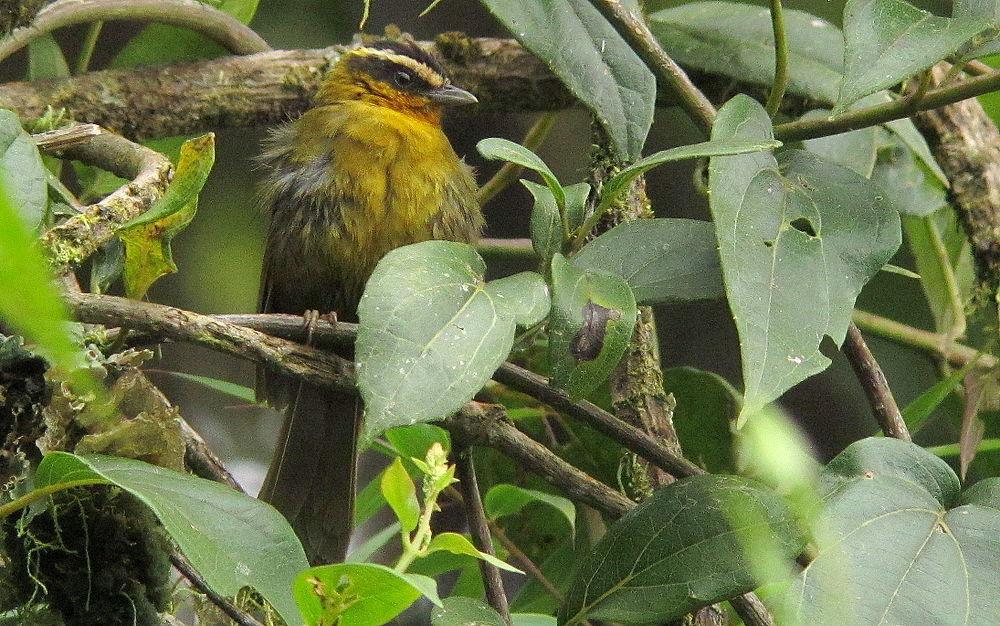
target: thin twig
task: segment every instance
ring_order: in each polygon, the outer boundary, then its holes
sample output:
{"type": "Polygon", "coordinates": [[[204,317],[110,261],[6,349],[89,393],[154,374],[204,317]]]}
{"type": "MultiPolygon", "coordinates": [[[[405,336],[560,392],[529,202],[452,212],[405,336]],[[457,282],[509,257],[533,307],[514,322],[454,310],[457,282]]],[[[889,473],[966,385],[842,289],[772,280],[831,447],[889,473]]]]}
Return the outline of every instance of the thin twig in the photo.
{"type": "Polygon", "coordinates": [[[263,624],[247,613],[239,608],[229,600],[215,592],[180,552],[175,551],[170,554],[171,563],[190,583],[196,589],[202,593],[215,605],[240,626],[263,626],[263,624]]]}
{"type": "Polygon", "coordinates": [[[730,604],[740,617],[746,626],[774,626],[775,622],[767,608],[759,598],[753,593],[748,593],[729,600],[730,604]]]}
{"type": "Polygon", "coordinates": [[[853,322],[864,331],[926,352],[946,360],[953,366],[961,367],[978,358],[981,365],[987,369],[995,368],[1000,363],[994,355],[983,354],[971,347],[951,341],[948,337],[929,331],[913,327],[891,319],[860,310],[854,310],[852,317],[853,322]]]}
{"type": "MultiPolygon", "coordinates": [[[[494,197],[518,178],[524,170],[523,166],[507,161],[501,167],[480,189],[478,193],[479,205],[484,206],[494,197]]],[[[543,112],[536,120],[526,133],[521,143],[525,147],[534,152],[543,144],[558,116],[558,112],[543,112]]]]}
{"type": "Polygon", "coordinates": [[[103,133],[102,129],[97,124],[76,124],[74,125],[45,132],[33,134],[32,138],[40,150],[48,152],[58,152],[77,145],[89,142],[93,138],[103,133]]]}
{"type": "Polygon", "coordinates": [[[213,40],[234,54],[250,54],[270,50],[270,46],[254,31],[232,16],[209,5],[195,0],[57,0],[39,11],[29,25],[16,29],[0,42],[0,62],[42,35],[64,27],[99,21],[122,20],[163,23],[193,30],[213,40]]]}
{"type": "Polygon", "coordinates": [[[883,373],[879,365],[865,342],[861,332],[852,321],[848,327],[847,333],[843,346],[843,351],[850,363],[870,402],[873,412],[885,435],[906,441],[912,441],[909,432],[883,373]]]}
{"type": "Polygon", "coordinates": [[[696,87],[685,72],[666,52],[654,36],[641,16],[634,13],[619,0],[594,0],[594,4],[632,47],[664,85],[677,99],[682,107],[707,136],[713,125],[717,111],[703,92],[696,87]]]}
{"type": "Polygon", "coordinates": [[[238,491],[246,493],[242,487],[225,467],[221,460],[211,449],[197,431],[193,429],[186,420],[180,419],[181,437],[185,444],[185,462],[195,476],[224,484],[238,491]]]}
{"type": "Polygon", "coordinates": [[[489,527],[493,534],[518,565],[527,573],[536,579],[557,602],[562,603],[564,599],[564,595],[545,575],[534,561],[524,553],[496,522],[489,521],[489,527]]]}
{"type": "Polygon", "coordinates": [[[775,50],[775,66],[773,83],[765,105],[767,113],[773,118],[780,109],[789,78],[788,69],[788,59],[789,55],[788,42],[783,17],[783,12],[781,0],[770,0],[770,11],[775,50]]]}
{"type": "MultiPolygon", "coordinates": [[[[455,452],[456,474],[462,494],[468,524],[473,543],[479,551],[495,557],[491,535],[480,494],[472,454],[471,448],[460,445],[455,452]]],[[[479,564],[485,585],[486,599],[497,612],[506,624],[511,625],[510,611],[499,568],[492,563],[479,559],[479,564]]]]}
{"type": "Polygon", "coordinates": [[[89,68],[93,53],[95,51],[97,42],[100,36],[104,23],[103,21],[95,21],[89,25],[83,42],[75,64],[73,74],[78,75],[86,72],[89,68]]]}

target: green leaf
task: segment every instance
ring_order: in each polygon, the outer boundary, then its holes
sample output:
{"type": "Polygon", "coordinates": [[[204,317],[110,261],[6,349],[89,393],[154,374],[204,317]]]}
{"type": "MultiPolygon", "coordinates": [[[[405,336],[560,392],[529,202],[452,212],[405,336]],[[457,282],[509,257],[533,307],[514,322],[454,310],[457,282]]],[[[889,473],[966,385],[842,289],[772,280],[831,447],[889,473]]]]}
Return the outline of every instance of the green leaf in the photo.
{"type": "Polygon", "coordinates": [[[638,304],[657,304],[681,301],[719,299],[725,296],[713,224],[709,222],[679,218],[640,219],[620,224],[585,245],[572,259],[572,264],[581,269],[614,274],[625,280],[631,288],[638,304]]]}
{"type": "MultiPolygon", "coordinates": [[[[852,170],[866,178],[870,178],[875,167],[877,146],[876,140],[878,127],[869,127],[826,137],[806,140],[802,142],[805,149],[826,161],[837,164],[852,170]]],[[[826,118],[830,116],[830,110],[814,110],[808,112],[800,118],[804,120],[826,118]]]]}
{"type": "Polygon", "coordinates": [[[509,484],[499,484],[491,487],[484,497],[483,502],[487,516],[493,519],[517,513],[530,504],[538,503],[551,507],[561,513],[569,525],[571,533],[575,531],[575,507],[572,501],[560,496],[509,484]]]}
{"type": "Polygon", "coordinates": [[[618,276],[590,271],[576,266],[557,253],[551,261],[553,287],[552,310],[549,321],[549,354],[552,383],[575,398],[582,397],[606,380],[624,353],[634,330],[637,314],[637,306],[629,285],[618,276]]]}
{"type": "Polygon", "coordinates": [[[587,202],[591,192],[590,184],[582,182],[567,186],[563,189],[566,195],[566,216],[568,228],[571,233],[576,231],[584,222],[587,216],[587,202]]]}
{"type": "MultiPolygon", "coordinates": [[[[950,182],[931,152],[926,140],[916,127],[910,117],[886,122],[884,126],[890,130],[903,141],[913,154],[927,167],[942,186],[948,187],[950,182]]],[[[868,104],[876,104],[892,100],[887,92],[879,92],[868,98],[858,101],[868,104]]]]}
{"type": "Polygon", "coordinates": [[[958,223],[956,213],[950,206],[945,206],[934,213],[924,217],[902,216],[902,222],[908,247],[921,278],[921,286],[934,319],[936,331],[946,335],[961,331],[962,321],[965,317],[965,303],[970,298],[976,282],[970,243],[962,228],[958,223]]]}
{"type": "MultiPolygon", "coordinates": [[[[684,66],[767,87],[773,83],[775,53],[771,21],[768,8],[740,3],[711,1],[690,3],[652,13],[649,26],[669,55],[684,66]]],[[[788,93],[832,104],[836,101],[842,77],[844,38],[839,28],[811,14],[785,8],[783,14],[789,46],[789,78],[788,93]]]]}
{"type": "Polygon", "coordinates": [[[28,81],[35,81],[59,78],[65,78],[70,76],[70,71],[59,44],[51,34],[45,34],[29,42],[28,48],[28,81]]]}
{"type": "Polygon", "coordinates": [[[441,605],[434,580],[417,574],[402,574],[382,565],[365,563],[344,563],[310,568],[300,573],[295,579],[293,592],[306,624],[310,626],[318,626],[338,623],[351,626],[380,626],[391,621],[422,596],[426,597],[437,606],[441,605]]]}
{"type": "Polygon", "coordinates": [[[969,490],[960,499],[958,478],[945,462],[913,444],[887,438],[870,438],[852,444],[828,465],[822,476],[826,489],[822,522],[816,533],[817,554],[788,592],[788,602],[799,623],[823,625],[910,624],[1000,624],[1000,603],[995,592],[1000,579],[996,564],[1000,556],[1000,545],[995,541],[1000,531],[1000,511],[996,507],[996,482],[969,490]]]}
{"type": "MultiPolygon", "coordinates": [[[[68,312],[53,281],[48,264],[37,245],[37,241],[12,202],[7,190],[8,175],[0,175],[0,319],[37,346],[33,349],[68,374],[72,373],[73,381],[95,390],[97,384],[79,367],[82,362],[81,350],[71,337],[68,322],[68,312]]],[[[0,125],[8,112],[0,111],[0,125]]]]}
{"type": "Polygon", "coordinates": [[[753,589],[762,581],[756,580],[744,555],[742,536],[758,530],[768,532],[788,557],[794,557],[804,542],[794,520],[779,497],[745,479],[730,476],[702,475],[680,480],[660,489],[610,527],[605,535],[582,561],[560,613],[559,623],[571,626],[586,619],[632,623],[652,623],[672,620],[699,608],[753,589]]]}
{"type": "Polygon", "coordinates": [[[403,529],[407,532],[412,532],[418,525],[421,509],[416,494],[415,486],[407,471],[398,457],[386,469],[382,474],[380,484],[383,496],[398,518],[403,529]]]}
{"type": "Polygon", "coordinates": [[[221,484],[129,459],[96,455],[78,456],[62,452],[52,452],[44,457],[35,475],[36,488],[84,479],[103,479],[133,494],[153,511],[180,549],[213,590],[225,596],[234,596],[242,587],[251,586],[263,595],[288,623],[299,623],[299,617],[291,592],[291,584],[297,574],[308,566],[303,549],[287,521],[271,506],[221,484]]]}
{"type": "MultiPolygon", "coordinates": [[[[855,172],[820,160],[804,151],[788,151],[778,160],[768,153],[712,158],[710,165],[710,205],[720,246],[720,257],[729,304],[739,332],[745,390],[740,422],[802,380],[825,369],[831,362],[818,349],[825,335],[841,345],[859,291],[893,255],[901,241],[899,217],[876,187],[855,172]]],[[[761,105],[745,96],[737,96],[721,109],[712,136],[717,139],[771,137],[771,122],[761,105]]]]}
{"type": "Polygon", "coordinates": [[[978,361],[974,359],[960,369],[954,372],[947,377],[939,381],[907,405],[901,412],[904,422],[911,433],[917,432],[925,423],[942,402],[961,384],[966,375],[976,367],[978,361]]]}
{"type": "Polygon", "coordinates": [[[487,562],[501,569],[516,573],[523,574],[524,572],[491,555],[479,551],[465,536],[452,532],[443,532],[435,535],[428,546],[428,553],[439,551],[445,551],[453,554],[470,556],[487,562]]]}
{"type": "Polygon", "coordinates": [[[520,181],[534,198],[534,203],[530,218],[530,230],[533,250],[547,265],[554,254],[561,250],[566,236],[564,225],[554,196],[548,187],[525,180],[520,181]]]}
{"type": "Polygon", "coordinates": [[[732,429],[739,413],[742,400],[738,391],[723,378],[713,373],[689,367],[676,367],[664,370],[664,391],[673,395],[676,401],[673,416],[673,422],[685,456],[709,471],[715,473],[735,473],[732,429]]]}
{"type": "Polygon", "coordinates": [[[40,224],[45,216],[48,204],[47,185],[48,172],[45,168],[40,154],[33,139],[22,127],[16,114],[6,109],[0,109],[0,178],[13,209],[20,215],[24,224],[30,228],[35,228],[40,224]]]}
{"type": "Polygon", "coordinates": [[[386,503],[386,502],[381,490],[381,473],[367,484],[356,497],[353,524],[355,528],[363,524],[373,517],[386,503]]]}
{"type": "Polygon", "coordinates": [[[159,373],[183,380],[188,381],[231,397],[252,404],[257,404],[255,391],[253,389],[228,381],[176,371],[168,370],[160,370],[159,373]]]}
{"type": "Polygon", "coordinates": [[[513,626],[557,626],[557,621],[555,617],[548,615],[529,613],[517,613],[511,615],[513,626]]]}
{"type": "Polygon", "coordinates": [[[439,443],[444,451],[452,450],[449,432],[435,425],[422,423],[389,429],[384,435],[395,450],[407,471],[412,476],[421,476],[424,471],[415,465],[413,459],[423,460],[427,452],[434,443],[439,443]]]}
{"type": "Polygon", "coordinates": [[[198,196],[208,177],[214,163],[215,156],[214,133],[209,133],[183,143],[173,180],[162,198],[143,214],[118,228],[117,233],[125,245],[125,269],[124,273],[126,292],[130,298],[141,299],[149,288],[159,277],[178,271],[172,257],[170,243],[173,237],[185,228],[193,219],[197,209],[198,196]]]}
{"type": "Polygon", "coordinates": [[[352,548],[346,558],[346,562],[357,563],[362,563],[371,560],[375,553],[383,547],[390,541],[395,538],[399,538],[402,528],[400,523],[397,521],[369,536],[362,544],[352,548]]]}
{"type": "Polygon", "coordinates": [[[472,598],[452,596],[443,600],[443,606],[434,609],[431,613],[431,626],[505,626],[504,621],[498,613],[480,600],[472,598]]]}
{"type": "Polygon", "coordinates": [[[844,10],[845,60],[844,80],[834,112],[842,112],[853,102],[880,90],[889,88],[956,53],[990,26],[988,21],[977,17],[943,18],[917,8],[901,0],[848,0],[844,10]]]}
{"type": "Polygon", "coordinates": [[[880,133],[878,156],[870,179],[883,190],[887,199],[900,214],[923,216],[929,215],[946,204],[945,190],[929,173],[926,167],[918,161],[916,156],[901,136],[880,133]]]}
{"type": "Polygon", "coordinates": [[[952,14],[954,18],[979,18],[987,20],[992,24],[992,28],[983,33],[970,42],[970,49],[964,51],[963,60],[967,60],[1000,53],[1000,3],[995,0],[955,0],[953,5],[952,14]]]}
{"type": "Polygon", "coordinates": [[[594,114],[610,138],[612,147],[619,158],[631,161],[639,157],[652,121],[656,94],[656,80],[644,63],[616,31],[587,0],[549,0],[545,2],[511,2],[507,0],[482,0],[483,4],[511,33],[522,45],[544,61],[575,97],[594,114]]]}
{"type": "Polygon", "coordinates": [[[365,402],[364,441],[368,442],[390,427],[442,419],[458,409],[485,385],[511,350],[516,325],[532,325],[546,316],[549,306],[548,290],[540,274],[525,273],[485,283],[485,264],[471,246],[457,242],[429,241],[396,249],[382,258],[368,282],[359,307],[359,327],[356,356],[359,387],[365,402]]]}
{"type": "Polygon", "coordinates": [[[642,158],[611,177],[602,190],[601,206],[607,206],[624,193],[635,178],[662,164],[673,162],[715,156],[732,155],[771,150],[781,147],[782,143],[773,139],[769,141],[758,140],[754,141],[741,140],[716,142],[710,141],[667,149],[642,158]]]}
{"type": "Polygon", "coordinates": [[[487,138],[478,142],[477,149],[484,158],[491,160],[500,160],[507,161],[536,172],[540,175],[555,199],[557,206],[561,209],[565,207],[566,201],[565,191],[552,171],[538,156],[528,149],[518,144],[502,138],[487,138]]]}
{"type": "MultiPolygon", "coordinates": [[[[159,64],[169,61],[193,61],[206,58],[227,55],[228,51],[220,45],[195,32],[183,28],[159,24],[153,24],[144,28],[139,34],[129,41],[112,62],[112,67],[121,68],[159,64]]],[[[245,24],[252,20],[260,0],[201,0],[206,4],[234,16],[245,24]]]]}

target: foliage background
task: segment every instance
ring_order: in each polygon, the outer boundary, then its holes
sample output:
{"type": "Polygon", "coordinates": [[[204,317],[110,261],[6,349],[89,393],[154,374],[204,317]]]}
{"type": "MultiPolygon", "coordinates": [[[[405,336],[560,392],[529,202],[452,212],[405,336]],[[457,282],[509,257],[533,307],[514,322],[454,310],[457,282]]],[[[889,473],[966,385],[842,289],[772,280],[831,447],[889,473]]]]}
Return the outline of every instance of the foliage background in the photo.
{"type": "MultiPolygon", "coordinates": [[[[255,311],[263,235],[263,218],[254,201],[255,171],[253,161],[265,129],[223,131],[217,134],[217,164],[201,196],[201,210],[191,226],[173,242],[180,271],[155,283],[148,298],[202,313],[255,311]]],[[[251,492],[257,488],[268,463],[280,422],[277,415],[265,409],[233,405],[233,400],[165,374],[154,374],[154,379],[251,492]]],[[[850,442],[875,432],[877,426],[849,365],[837,349],[825,351],[834,361],[830,369],[796,387],[780,401],[821,447],[816,452],[825,461],[850,442]]],[[[663,368],[690,365],[720,374],[740,389],[740,363],[735,329],[724,301],[665,306],[658,313],[663,368]]],[[[350,40],[361,17],[361,0],[263,0],[251,26],[275,48],[321,47],[350,40]]],[[[391,23],[424,40],[448,30],[461,30],[473,36],[504,36],[501,27],[475,1],[447,0],[422,19],[417,16],[427,3],[423,0],[373,0],[366,32],[378,33],[391,23]]],[[[917,280],[883,272],[864,291],[857,306],[920,327],[932,327],[931,315],[917,280]]],[[[707,219],[707,200],[694,190],[692,161],[660,167],[648,175],[650,198],[658,216],[707,219]]],[[[474,150],[476,140],[496,135],[518,141],[533,119],[530,115],[471,114],[452,117],[447,124],[455,149],[479,169],[482,183],[499,164],[483,162],[474,150]]],[[[585,178],[590,135],[588,116],[581,111],[563,111],[540,154],[564,181],[585,178]]],[[[936,381],[935,365],[922,354],[871,336],[870,344],[903,407],[936,381]]],[[[203,375],[253,386],[252,365],[193,346],[166,344],[160,360],[149,367],[203,375]]],[[[525,237],[531,200],[526,191],[515,184],[487,206],[488,237],[525,237]]],[[[644,153],[701,140],[684,115],[673,109],[659,109],[644,153]]],[[[958,440],[959,403],[952,401],[940,408],[934,422],[920,432],[916,442],[924,444],[958,440]]],[[[99,66],[117,52],[138,26],[117,23],[105,27],[94,62],[99,66]]],[[[808,11],[839,24],[843,1],[786,2],[786,8],[808,11]]],[[[5,64],[4,78],[23,77],[26,65],[24,53],[5,64]]],[[[70,59],[83,35],[83,29],[58,34],[70,59]]],[[[941,15],[950,14],[950,2],[914,2],[941,15]]],[[[656,0],[644,3],[649,11],[681,3],[656,0]]],[[[1000,94],[992,95],[993,118],[1000,118],[1000,94]]],[[[905,257],[893,260],[897,265],[912,266],[905,257]]]]}

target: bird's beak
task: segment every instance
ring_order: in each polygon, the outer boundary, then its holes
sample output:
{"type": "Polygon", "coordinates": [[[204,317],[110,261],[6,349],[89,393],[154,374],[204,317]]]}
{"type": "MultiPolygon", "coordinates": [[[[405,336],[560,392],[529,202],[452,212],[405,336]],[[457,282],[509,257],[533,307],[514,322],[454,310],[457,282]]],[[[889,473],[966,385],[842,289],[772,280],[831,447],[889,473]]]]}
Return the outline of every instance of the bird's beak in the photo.
{"type": "Polygon", "coordinates": [[[428,96],[431,101],[447,106],[474,104],[479,100],[471,93],[456,86],[448,84],[428,92],[428,96]]]}

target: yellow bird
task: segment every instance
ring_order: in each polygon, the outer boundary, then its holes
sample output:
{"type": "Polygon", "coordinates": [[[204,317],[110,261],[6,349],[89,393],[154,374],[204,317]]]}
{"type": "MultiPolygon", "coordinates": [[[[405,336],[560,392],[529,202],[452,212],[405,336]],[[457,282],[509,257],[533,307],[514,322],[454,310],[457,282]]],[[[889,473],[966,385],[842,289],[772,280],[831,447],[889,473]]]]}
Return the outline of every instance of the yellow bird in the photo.
{"type": "MultiPolygon", "coordinates": [[[[297,120],[273,130],[261,159],[265,172],[260,193],[269,218],[258,311],[266,313],[336,312],[340,320],[355,321],[357,305],[366,282],[378,261],[393,248],[431,239],[474,242],[484,224],[472,171],[456,154],[440,125],[445,106],[476,103],[474,95],[452,84],[442,66],[413,42],[383,41],[347,51],[326,76],[310,110],[297,120]]],[[[270,372],[258,372],[258,397],[285,411],[284,426],[260,497],[272,504],[290,520],[313,563],[342,561],[349,543],[353,510],[360,403],[355,397],[301,384],[270,372]]]]}

